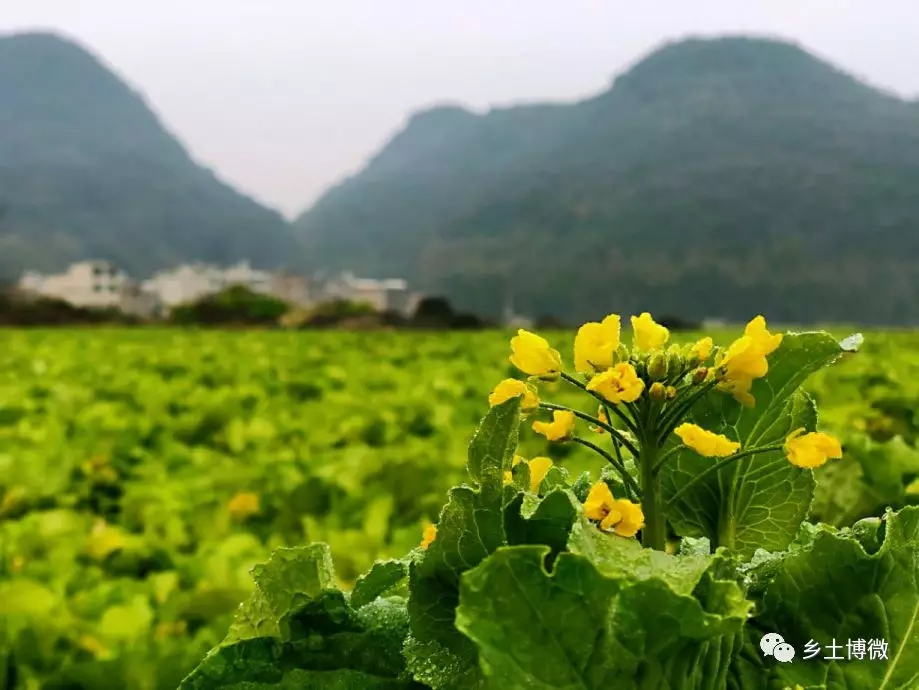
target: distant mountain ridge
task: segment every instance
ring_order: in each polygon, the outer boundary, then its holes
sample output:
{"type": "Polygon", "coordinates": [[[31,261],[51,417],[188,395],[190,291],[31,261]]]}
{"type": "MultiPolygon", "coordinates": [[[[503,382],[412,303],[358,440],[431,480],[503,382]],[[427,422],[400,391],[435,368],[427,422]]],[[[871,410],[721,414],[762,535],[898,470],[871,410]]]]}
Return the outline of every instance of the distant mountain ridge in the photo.
{"type": "Polygon", "coordinates": [[[209,170],[198,165],[137,94],[81,46],[53,34],[29,33],[0,36],[0,277],[15,278],[23,269],[56,270],[75,260],[94,258],[110,259],[133,274],[144,275],[156,269],[192,259],[226,264],[247,258],[259,267],[273,267],[298,256],[298,242],[283,217],[230,187],[209,170]]]}
{"type": "Polygon", "coordinates": [[[510,294],[518,311],[579,320],[617,311],[649,310],[691,318],[742,319],[757,310],[784,321],[838,321],[901,324],[919,321],[919,106],[874,89],[787,42],[739,37],[687,40],[663,46],[616,79],[611,89],[577,104],[519,106],[478,115],[450,105],[415,114],[361,172],[331,189],[295,222],[314,265],[405,277],[427,291],[445,293],[463,308],[496,315],[510,294]]]}

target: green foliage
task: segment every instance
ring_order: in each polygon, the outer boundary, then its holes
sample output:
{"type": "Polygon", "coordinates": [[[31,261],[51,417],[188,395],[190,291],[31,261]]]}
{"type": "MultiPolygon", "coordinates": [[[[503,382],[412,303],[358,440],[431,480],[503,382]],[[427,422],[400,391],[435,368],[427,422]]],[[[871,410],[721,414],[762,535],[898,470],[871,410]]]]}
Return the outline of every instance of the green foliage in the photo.
{"type": "MultiPolygon", "coordinates": [[[[686,541],[673,553],[645,548],[638,541],[600,531],[585,515],[564,470],[557,471],[533,492],[512,464],[520,439],[520,401],[516,397],[491,408],[470,442],[466,468],[472,483],[453,487],[440,514],[435,541],[412,550],[404,560],[377,563],[349,595],[333,587],[327,546],[315,545],[299,550],[294,560],[275,558],[255,574],[261,592],[252,601],[289,601],[285,609],[271,608],[266,617],[277,622],[251,638],[218,646],[178,689],[210,690],[225,687],[414,687],[446,690],[504,688],[735,690],[788,687],[877,689],[912,688],[919,679],[919,589],[915,575],[919,557],[919,507],[908,507],[842,530],[803,522],[811,502],[813,478],[800,496],[752,481],[748,469],[714,485],[734,487],[719,499],[735,508],[737,495],[744,496],[743,511],[732,514],[734,540],[723,548],[711,549],[724,530],[704,534],[705,524],[724,525],[722,517],[701,519],[706,509],[687,500],[673,528],[686,541]],[[841,638],[883,640],[887,645],[885,656],[855,662],[800,658],[808,644],[826,645],[841,638]],[[798,649],[798,658],[783,664],[759,651],[760,637],[777,631],[798,649]],[[790,532],[777,520],[778,536],[739,519],[757,505],[763,514],[798,516],[790,532]],[[284,575],[286,562],[311,584],[304,586],[284,575]],[[316,563],[329,587],[317,593],[316,563]],[[408,590],[392,595],[391,589],[403,582],[408,565],[408,590]]],[[[737,437],[761,445],[784,437],[799,426],[816,427],[816,407],[799,389],[808,375],[832,363],[852,347],[821,333],[787,335],[768,374],[753,390],[760,404],[750,409],[716,404],[702,397],[691,412],[694,420],[719,421],[737,437]]],[[[689,471],[683,457],[674,476],[689,471]]],[[[236,618],[248,621],[251,602],[236,618]]],[[[782,474],[771,463],[764,475],[782,474]]]]}
{"type": "MultiPolygon", "coordinates": [[[[812,472],[793,467],[780,450],[754,455],[727,466],[701,480],[679,498],[670,517],[679,533],[688,536],[708,538],[714,545],[729,545],[750,556],[758,548],[781,551],[791,542],[812,501],[815,483],[812,472]]],[[[785,336],[779,349],[770,358],[768,376],[756,381],[752,390],[757,405],[750,409],[720,392],[711,392],[694,407],[690,420],[708,430],[725,435],[747,447],[753,448],[782,442],[795,429],[816,430],[817,412],[813,401],[799,388],[809,375],[831,363],[843,353],[841,346],[825,333],[805,333],[785,336]]],[[[687,449],[679,452],[675,462],[664,466],[661,476],[665,500],[673,495],[693,477],[713,462],[687,449]]]]}
{"type": "Polygon", "coordinates": [[[289,311],[289,304],[275,297],[254,292],[244,286],[232,286],[220,292],[212,295],[207,295],[192,303],[177,306],[170,312],[170,320],[176,324],[187,325],[226,325],[230,324],[249,325],[276,325],[280,318],[289,311]]]}
{"type": "MultiPolygon", "coordinates": [[[[476,646],[475,664],[437,643],[412,636],[408,602],[409,567],[423,571],[417,549],[424,520],[437,520],[449,488],[468,482],[457,501],[481,493],[482,470],[468,474],[468,435],[480,418],[490,386],[508,374],[506,333],[398,333],[7,329],[0,332],[0,680],[15,690],[174,690],[212,648],[256,634],[271,638],[233,649],[289,654],[288,684],[294,687],[316,669],[299,659],[297,633],[283,613],[313,601],[315,617],[329,632],[324,649],[368,649],[360,641],[386,637],[367,616],[390,611],[407,673],[425,687],[487,689],[476,646]],[[228,505],[239,492],[260,496],[258,513],[234,515],[228,505]],[[338,573],[330,585],[325,552],[296,546],[328,541],[338,573]],[[328,586],[351,591],[347,612],[325,593],[328,586]]],[[[917,477],[915,460],[919,421],[909,413],[919,400],[919,334],[871,332],[855,357],[814,374],[805,386],[821,411],[821,428],[842,438],[846,457],[818,470],[813,517],[840,527],[919,501],[908,489],[917,477]]],[[[706,540],[683,539],[680,568],[667,569],[631,542],[602,535],[580,522],[578,503],[602,467],[583,447],[550,445],[522,425],[517,452],[528,458],[544,454],[556,460],[539,497],[520,489],[502,495],[500,516],[476,515],[476,524],[501,525],[499,538],[448,552],[454,559],[474,551],[549,547],[543,578],[557,577],[556,560],[567,554],[588,560],[608,581],[660,572],[669,589],[681,597],[693,595],[711,615],[730,610],[734,581],[710,559],[706,540]]],[[[358,687],[363,683],[401,683],[391,668],[337,666],[330,652],[329,668],[358,687]]],[[[887,532],[865,521],[850,536],[877,553],[887,532]]],[[[549,384],[539,386],[561,404],[584,404],[577,393],[549,384]]],[[[462,574],[458,586],[442,584],[462,612],[462,574]]],[[[572,335],[547,334],[567,357],[572,335]]],[[[529,487],[525,466],[517,465],[515,486],[529,487]]],[[[810,548],[804,538],[788,550],[810,548]]],[[[724,342],[735,334],[712,334],[724,342]]]]}
{"type": "Polygon", "coordinates": [[[330,190],[294,224],[308,247],[304,258],[319,267],[350,268],[368,274],[395,272],[428,293],[446,295],[458,308],[498,317],[510,292],[517,310],[534,316],[550,315],[579,323],[613,311],[671,314],[693,321],[714,317],[741,320],[755,309],[793,323],[829,322],[914,325],[919,317],[915,234],[919,153],[916,105],[870,88],[792,45],[765,40],[731,38],[684,41],[659,49],[617,79],[610,90],[571,105],[525,105],[477,114],[453,106],[418,112],[357,175],[330,190]]]}
{"type": "Polygon", "coordinates": [[[17,279],[24,270],[57,271],[71,262],[91,258],[107,258],[137,277],[193,259],[225,264],[247,259],[257,266],[279,266],[298,258],[298,244],[281,215],[263,207],[219,180],[212,171],[197,165],[136,93],[83,48],[55,35],[25,33],[0,38],[0,176],[0,278],[17,279]]]}

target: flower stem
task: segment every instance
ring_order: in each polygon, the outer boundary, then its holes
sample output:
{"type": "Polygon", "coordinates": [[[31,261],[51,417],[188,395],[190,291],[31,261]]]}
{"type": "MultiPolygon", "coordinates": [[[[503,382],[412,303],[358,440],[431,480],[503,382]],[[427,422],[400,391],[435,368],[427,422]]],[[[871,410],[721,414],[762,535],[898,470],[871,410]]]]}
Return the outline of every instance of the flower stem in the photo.
{"type": "Polygon", "coordinates": [[[641,475],[642,501],[642,512],[644,516],[645,524],[642,530],[642,544],[646,547],[661,551],[666,550],[666,522],[659,478],[655,475],[654,468],[658,462],[657,457],[658,449],[656,445],[642,444],[642,454],[639,460],[641,475]]]}
{"type": "Polygon", "coordinates": [[[572,412],[577,417],[600,428],[614,436],[634,457],[638,457],[638,449],[615,428],[588,414],[568,407],[551,403],[540,402],[539,405],[542,409],[572,412]]]}
{"type": "Polygon", "coordinates": [[[681,444],[678,444],[663,454],[661,456],[657,462],[654,466],[653,471],[655,475],[659,474],[660,470],[662,467],[670,457],[672,455],[676,452],[685,447],[681,444]]]}
{"type": "Polygon", "coordinates": [[[560,373],[561,378],[570,383],[583,390],[596,399],[605,406],[623,421],[629,431],[637,435],[637,428],[634,421],[622,412],[617,406],[613,405],[609,406],[610,402],[600,395],[593,391],[588,390],[585,384],[565,372],[560,373]]]}
{"type": "Polygon", "coordinates": [[[640,499],[642,495],[641,490],[628,472],[621,460],[614,457],[598,446],[587,440],[579,437],[573,437],[569,440],[591,449],[606,459],[617,471],[621,476],[630,500],[636,497],[640,499]]]}
{"type": "Polygon", "coordinates": [[[662,430],[658,438],[658,443],[663,444],[682,419],[691,409],[699,399],[700,399],[717,385],[718,381],[712,381],[705,384],[699,389],[691,393],[674,403],[665,413],[663,419],[660,421],[658,429],[662,430]]]}
{"type": "Polygon", "coordinates": [[[784,446],[780,444],[776,444],[740,451],[730,456],[725,457],[714,463],[688,481],[668,500],[667,505],[672,506],[691,488],[698,482],[707,476],[718,471],[729,464],[737,460],[757,454],[781,449],[784,446]]]}

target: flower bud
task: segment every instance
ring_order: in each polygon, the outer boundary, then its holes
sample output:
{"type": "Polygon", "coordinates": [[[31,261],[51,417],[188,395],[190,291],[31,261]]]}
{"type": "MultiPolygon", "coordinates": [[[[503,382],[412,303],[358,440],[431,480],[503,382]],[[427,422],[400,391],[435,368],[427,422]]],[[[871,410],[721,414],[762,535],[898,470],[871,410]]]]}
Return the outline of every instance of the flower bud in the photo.
{"type": "Polygon", "coordinates": [[[620,344],[615,354],[616,362],[628,362],[630,358],[630,352],[628,347],[624,344],[620,344]]]}
{"type": "Polygon", "coordinates": [[[677,374],[683,371],[685,365],[685,361],[679,346],[674,344],[667,350],[668,365],[671,372],[677,374]]]}
{"type": "Polygon", "coordinates": [[[668,371],[668,361],[666,357],[660,353],[655,353],[650,358],[647,365],[647,371],[648,375],[651,380],[660,381],[666,379],[668,371]]]}
{"type": "Polygon", "coordinates": [[[648,392],[651,399],[656,402],[664,402],[667,398],[666,386],[659,382],[655,382],[650,387],[648,392]]]}
{"type": "Polygon", "coordinates": [[[692,374],[692,383],[695,385],[699,385],[705,382],[708,377],[709,373],[708,369],[704,367],[701,367],[694,370],[692,374]]]}
{"type": "Polygon", "coordinates": [[[671,385],[666,387],[666,400],[670,400],[674,399],[677,395],[677,388],[671,385]]]}

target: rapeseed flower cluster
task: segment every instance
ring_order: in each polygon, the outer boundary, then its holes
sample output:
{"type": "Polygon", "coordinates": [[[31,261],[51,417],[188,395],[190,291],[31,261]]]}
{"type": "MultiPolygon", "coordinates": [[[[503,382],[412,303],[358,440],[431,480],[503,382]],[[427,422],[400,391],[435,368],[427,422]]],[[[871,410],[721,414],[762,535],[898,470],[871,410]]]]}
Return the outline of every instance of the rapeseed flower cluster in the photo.
{"type": "MultiPolygon", "coordinates": [[[[562,356],[544,337],[522,329],[510,340],[510,362],[526,376],[527,380],[506,379],[498,383],[488,398],[492,406],[520,396],[522,415],[532,415],[540,410],[551,411],[551,420],[533,420],[531,429],[553,442],[575,442],[591,448],[605,457],[621,475],[624,496],[616,496],[604,480],[593,485],[583,505],[584,515],[601,529],[629,538],[641,532],[644,543],[662,549],[663,520],[657,473],[672,452],[685,447],[706,458],[717,458],[712,470],[743,456],[781,450],[789,462],[800,468],[815,468],[843,454],[839,442],[823,433],[795,430],[782,444],[753,449],[744,449],[739,441],[685,421],[695,403],[713,390],[729,395],[746,407],[755,406],[754,382],[769,374],[769,357],[780,348],[784,334],[770,332],[762,315],[748,322],[742,335],[725,348],[717,347],[710,336],[687,345],[670,344],[669,329],[656,322],[648,312],[630,318],[632,336],[630,346],[622,341],[622,318],[616,314],[580,326],[574,341],[573,364],[575,374],[566,373],[562,356]],[[600,402],[596,416],[540,400],[538,382],[561,379],[576,386],[600,402]],[[587,422],[591,431],[611,434],[615,455],[576,435],[577,419],[587,422]],[[631,454],[640,477],[631,476],[623,460],[623,452],[631,454]],[[647,529],[655,532],[651,539],[644,539],[647,529]]],[[[536,494],[551,465],[551,459],[539,457],[529,461],[530,489],[536,494]]],[[[505,481],[511,481],[512,472],[506,472],[505,481]]]]}

